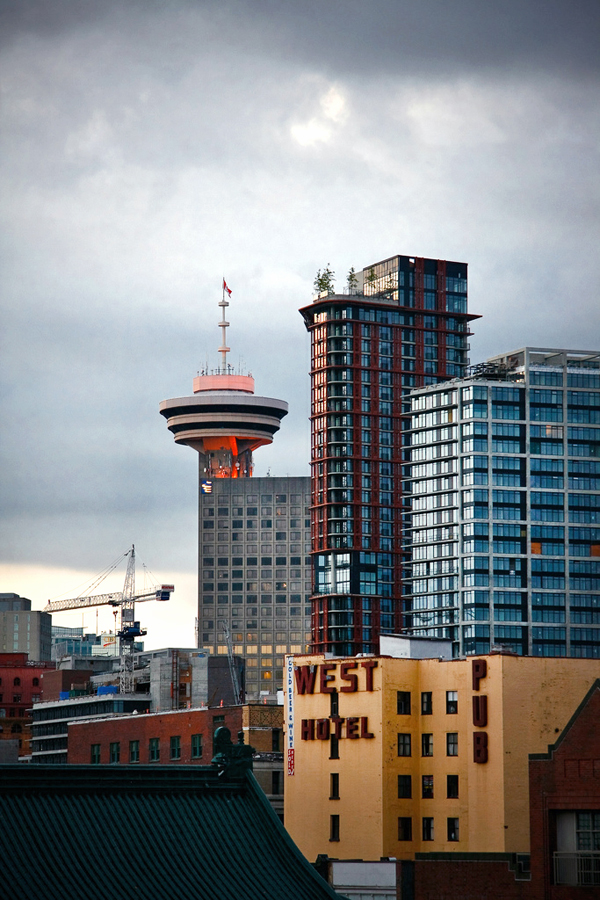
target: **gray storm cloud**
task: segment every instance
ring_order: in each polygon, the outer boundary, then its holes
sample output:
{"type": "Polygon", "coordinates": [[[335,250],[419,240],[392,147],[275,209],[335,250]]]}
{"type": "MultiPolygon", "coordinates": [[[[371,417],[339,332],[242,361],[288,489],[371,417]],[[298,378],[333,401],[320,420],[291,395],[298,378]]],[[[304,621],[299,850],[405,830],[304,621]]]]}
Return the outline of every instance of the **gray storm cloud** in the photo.
{"type": "Polygon", "coordinates": [[[484,317],[474,324],[471,361],[527,344],[597,349],[600,327],[596,266],[598,239],[598,5],[590,2],[510,3],[296,2],[32,2],[0,2],[1,178],[3,349],[2,543],[5,561],[100,567],[131,542],[147,546],[146,557],[192,571],[195,560],[196,458],[175,445],[158,413],[159,400],[188,393],[198,367],[216,361],[221,276],[234,288],[229,312],[232,359],[253,371],[258,392],[290,401],[290,412],[273,446],[256,454],[257,474],[308,474],[308,343],[297,308],[309,302],[315,270],[330,262],[342,287],[346,272],[398,252],[468,261],[471,309],[484,317]]]}

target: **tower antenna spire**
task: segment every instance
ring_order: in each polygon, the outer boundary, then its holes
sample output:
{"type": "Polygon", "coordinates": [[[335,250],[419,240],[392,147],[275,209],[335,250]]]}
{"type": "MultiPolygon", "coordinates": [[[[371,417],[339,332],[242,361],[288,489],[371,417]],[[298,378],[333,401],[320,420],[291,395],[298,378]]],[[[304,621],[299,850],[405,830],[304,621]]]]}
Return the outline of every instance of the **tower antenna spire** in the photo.
{"type": "Polygon", "coordinates": [[[221,355],[221,375],[227,375],[227,354],[231,350],[226,344],[226,330],[230,323],[225,318],[225,310],[229,305],[226,295],[231,297],[231,293],[223,276],[222,285],[222,300],[218,303],[222,310],[222,317],[219,326],[222,329],[221,334],[221,346],[218,348],[221,355]]]}

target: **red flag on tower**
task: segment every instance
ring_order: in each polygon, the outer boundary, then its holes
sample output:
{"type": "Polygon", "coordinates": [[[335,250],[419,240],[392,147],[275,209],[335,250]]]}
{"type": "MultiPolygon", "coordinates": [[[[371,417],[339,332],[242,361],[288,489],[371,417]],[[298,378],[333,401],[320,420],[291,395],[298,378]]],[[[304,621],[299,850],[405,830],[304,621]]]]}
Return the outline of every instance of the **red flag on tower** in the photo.
{"type": "Polygon", "coordinates": [[[225,280],[223,277],[223,291],[225,291],[227,292],[230,297],[232,293],[232,292],[227,285],[225,280]]]}

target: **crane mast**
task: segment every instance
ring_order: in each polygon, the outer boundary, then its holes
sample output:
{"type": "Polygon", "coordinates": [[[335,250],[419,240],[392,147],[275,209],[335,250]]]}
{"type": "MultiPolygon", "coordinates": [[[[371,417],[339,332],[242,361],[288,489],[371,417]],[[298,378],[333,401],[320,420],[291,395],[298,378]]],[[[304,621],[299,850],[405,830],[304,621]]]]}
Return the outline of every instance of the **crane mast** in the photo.
{"type": "Polygon", "coordinates": [[[134,651],[133,646],[135,638],[146,634],[146,630],[140,628],[139,622],[135,622],[135,548],[132,544],[128,562],[123,591],[123,598],[120,609],[121,628],[118,634],[120,642],[120,654],[121,666],[119,684],[119,692],[125,694],[133,693],[134,688],[134,651]]]}
{"type": "Polygon", "coordinates": [[[237,705],[242,702],[242,694],[237,671],[235,664],[231,635],[229,628],[226,622],[222,620],[221,626],[227,645],[227,652],[229,669],[234,699],[234,704],[237,705]]]}

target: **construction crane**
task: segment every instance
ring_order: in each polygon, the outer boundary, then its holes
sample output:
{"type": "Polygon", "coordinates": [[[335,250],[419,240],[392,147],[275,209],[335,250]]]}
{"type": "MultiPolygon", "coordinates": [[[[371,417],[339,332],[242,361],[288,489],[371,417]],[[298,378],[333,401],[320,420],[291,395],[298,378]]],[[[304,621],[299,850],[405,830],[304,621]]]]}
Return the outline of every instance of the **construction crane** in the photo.
{"type": "Polygon", "coordinates": [[[228,661],[234,699],[234,705],[242,704],[242,693],[239,681],[237,669],[235,663],[231,636],[228,625],[225,621],[221,621],[221,628],[226,641],[228,661]]]}
{"type": "MultiPolygon", "coordinates": [[[[62,600],[49,601],[43,611],[53,613],[69,610],[109,605],[120,609],[120,629],[117,633],[120,645],[120,693],[132,693],[134,689],[134,656],[133,646],[135,639],[146,634],[146,630],[141,628],[139,621],[135,621],[135,602],[143,602],[151,600],[168,601],[175,585],[169,584],[156,585],[140,594],[135,594],[135,547],[133,545],[124,555],[129,557],[127,567],[123,591],[79,597],[62,600]]],[[[115,564],[103,578],[117,566],[115,564]]]]}

